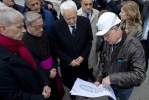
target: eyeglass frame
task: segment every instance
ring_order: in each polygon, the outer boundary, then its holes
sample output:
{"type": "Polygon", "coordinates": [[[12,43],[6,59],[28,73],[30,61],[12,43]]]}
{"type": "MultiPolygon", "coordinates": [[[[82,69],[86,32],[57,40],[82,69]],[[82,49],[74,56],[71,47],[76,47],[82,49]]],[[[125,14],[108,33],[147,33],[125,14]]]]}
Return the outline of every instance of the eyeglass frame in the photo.
{"type": "Polygon", "coordinates": [[[33,26],[30,24],[31,27],[37,29],[35,30],[39,30],[45,26],[45,24],[34,26],[33,26]]]}

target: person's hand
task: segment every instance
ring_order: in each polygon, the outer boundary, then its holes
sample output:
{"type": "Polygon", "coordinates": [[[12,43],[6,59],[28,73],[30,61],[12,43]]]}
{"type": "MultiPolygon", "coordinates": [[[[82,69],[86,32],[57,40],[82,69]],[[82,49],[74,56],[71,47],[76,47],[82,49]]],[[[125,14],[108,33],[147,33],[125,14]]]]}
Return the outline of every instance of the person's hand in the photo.
{"type": "Polygon", "coordinates": [[[144,2],[147,0],[142,0],[144,2]]]}
{"type": "Polygon", "coordinates": [[[98,87],[100,84],[101,83],[97,81],[95,82],[93,83],[98,87]]]}
{"type": "Polygon", "coordinates": [[[73,60],[70,64],[72,67],[77,66],[81,65],[77,62],[76,61],[76,60],[73,60]]]}
{"type": "Polygon", "coordinates": [[[45,98],[45,99],[50,97],[51,93],[51,88],[48,86],[44,86],[42,94],[45,98]]]}
{"type": "Polygon", "coordinates": [[[49,98],[50,94],[49,94],[44,91],[43,90],[42,94],[46,100],[46,98],[49,98]]]}
{"type": "Polygon", "coordinates": [[[48,4],[48,8],[49,10],[52,9],[52,5],[48,4]]]}
{"type": "Polygon", "coordinates": [[[84,58],[80,56],[76,59],[76,63],[77,62],[80,64],[83,62],[84,58]]]}
{"type": "Polygon", "coordinates": [[[56,74],[57,74],[56,69],[57,68],[52,68],[50,71],[50,78],[55,78],[56,74]]]}
{"type": "Polygon", "coordinates": [[[111,82],[110,81],[110,77],[108,76],[104,78],[103,77],[102,83],[103,87],[108,86],[110,86],[111,82]]]}

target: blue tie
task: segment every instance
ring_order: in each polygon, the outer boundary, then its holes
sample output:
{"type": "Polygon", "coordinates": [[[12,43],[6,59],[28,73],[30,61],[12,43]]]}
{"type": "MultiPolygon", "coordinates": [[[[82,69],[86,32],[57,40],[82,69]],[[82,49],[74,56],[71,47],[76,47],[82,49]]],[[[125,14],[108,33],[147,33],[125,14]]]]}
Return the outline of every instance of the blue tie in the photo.
{"type": "Polygon", "coordinates": [[[75,37],[75,26],[70,26],[73,28],[72,32],[72,36],[75,37]]]}
{"type": "Polygon", "coordinates": [[[117,44],[113,44],[113,52],[114,50],[114,49],[118,47],[119,43],[119,41],[117,44]]]}
{"type": "Polygon", "coordinates": [[[87,18],[89,19],[89,13],[86,13],[87,18]]]}
{"type": "Polygon", "coordinates": [[[116,44],[113,44],[113,52],[116,47],[116,44]]]}

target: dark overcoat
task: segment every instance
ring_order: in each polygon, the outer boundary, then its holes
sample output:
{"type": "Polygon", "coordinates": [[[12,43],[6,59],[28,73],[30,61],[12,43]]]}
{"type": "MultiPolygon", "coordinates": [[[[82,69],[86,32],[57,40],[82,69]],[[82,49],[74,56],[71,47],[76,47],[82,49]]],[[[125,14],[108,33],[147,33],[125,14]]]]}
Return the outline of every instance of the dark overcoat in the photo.
{"type": "Polygon", "coordinates": [[[32,66],[31,66],[24,60],[14,53],[12,53],[6,49],[2,46],[0,44],[0,99],[3,100],[45,100],[43,94],[42,96],[43,87],[50,84],[48,79],[44,71],[43,70],[40,66],[37,66],[38,70],[39,71],[35,71],[32,66]]]}
{"type": "Polygon", "coordinates": [[[93,39],[91,27],[90,22],[87,18],[81,16],[77,16],[77,17],[76,29],[75,38],[73,38],[70,31],[68,26],[66,22],[63,18],[59,19],[59,20],[52,24],[51,30],[50,39],[52,45],[52,49],[55,54],[56,54],[59,59],[60,57],[60,65],[62,77],[63,84],[69,88],[72,88],[73,84],[77,77],[86,80],[88,80],[88,58],[92,44],[92,39],[93,39]],[[80,66],[76,66],[74,67],[70,66],[70,62],[71,63],[73,59],[77,59],[81,55],[84,59],[80,66]]]}

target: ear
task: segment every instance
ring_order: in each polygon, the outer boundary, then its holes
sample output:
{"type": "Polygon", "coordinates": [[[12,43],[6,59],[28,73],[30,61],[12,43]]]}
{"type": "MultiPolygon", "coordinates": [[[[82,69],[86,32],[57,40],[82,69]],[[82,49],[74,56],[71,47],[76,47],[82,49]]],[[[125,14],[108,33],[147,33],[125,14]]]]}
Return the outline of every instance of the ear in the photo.
{"type": "Polygon", "coordinates": [[[3,33],[6,31],[6,26],[2,25],[0,25],[0,32],[3,33]]]}
{"type": "Polygon", "coordinates": [[[25,1],[25,5],[29,8],[28,2],[27,4],[25,1]]]}

